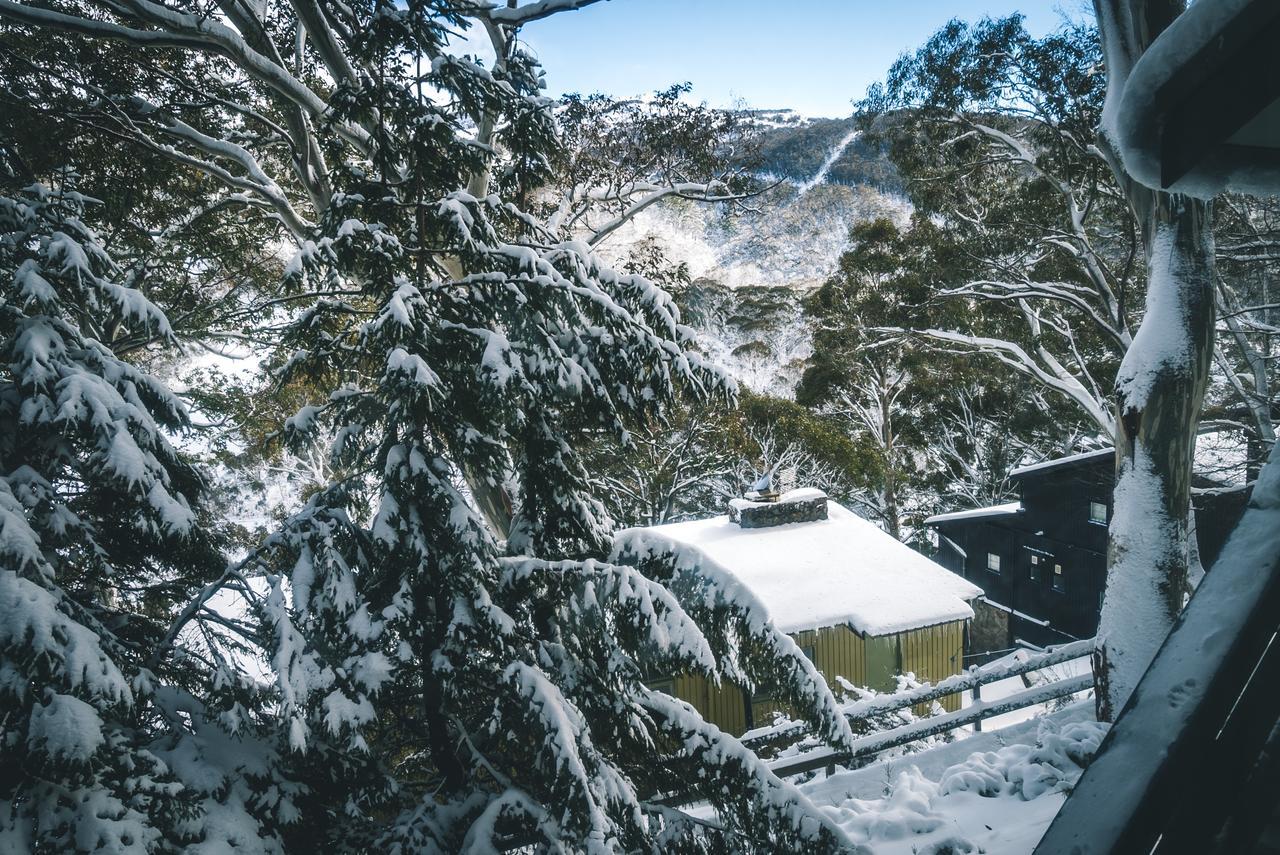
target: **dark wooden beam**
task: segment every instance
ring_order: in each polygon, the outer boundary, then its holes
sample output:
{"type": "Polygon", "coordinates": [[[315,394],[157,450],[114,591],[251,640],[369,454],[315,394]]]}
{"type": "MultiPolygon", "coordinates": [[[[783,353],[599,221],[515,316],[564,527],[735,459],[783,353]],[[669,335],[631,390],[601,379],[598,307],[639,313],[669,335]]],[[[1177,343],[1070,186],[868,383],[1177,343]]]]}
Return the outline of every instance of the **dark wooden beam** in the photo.
{"type": "Polygon", "coordinates": [[[1219,36],[1182,64],[1155,96],[1158,114],[1165,116],[1161,145],[1162,187],[1169,188],[1216,151],[1223,153],[1224,142],[1280,96],[1280,3],[1275,0],[1255,0],[1230,22],[1219,36]]]}
{"type": "MultiPolygon", "coordinates": [[[[1280,651],[1275,638],[1280,625],[1280,503],[1271,484],[1261,501],[1257,494],[1214,569],[1207,574],[1109,732],[1096,755],[1035,850],[1037,855],[1127,855],[1134,853],[1228,854],[1214,838],[1227,834],[1249,851],[1244,835],[1256,832],[1259,824],[1240,814],[1275,792],[1250,793],[1251,782],[1267,788],[1276,783],[1271,771],[1258,765],[1268,747],[1275,744],[1272,730],[1280,716],[1280,651]]],[[[1258,479],[1275,476],[1273,459],[1258,479]]]]}

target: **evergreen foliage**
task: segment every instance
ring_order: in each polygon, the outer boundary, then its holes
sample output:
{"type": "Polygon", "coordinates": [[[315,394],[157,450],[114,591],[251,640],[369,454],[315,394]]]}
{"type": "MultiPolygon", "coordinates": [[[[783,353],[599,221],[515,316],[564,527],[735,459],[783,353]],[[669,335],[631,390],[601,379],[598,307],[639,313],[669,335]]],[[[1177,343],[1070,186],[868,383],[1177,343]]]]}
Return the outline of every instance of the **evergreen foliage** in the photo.
{"type": "MultiPolygon", "coordinates": [[[[410,78],[388,73],[336,98],[338,122],[373,110],[384,116],[382,139],[367,164],[336,170],[334,199],[316,235],[290,265],[287,288],[344,295],[318,300],[293,323],[284,346],[294,352],[282,375],[331,389],[327,399],[304,409],[285,426],[294,442],[306,442],[326,423],[338,437],[332,450],[348,478],[319,492],[250,562],[290,579],[290,598],[277,580],[266,606],[274,633],[273,661],[290,747],[317,782],[318,799],[300,836],[407,852],[479,849],[528,834],[555,847],[585,851],[706,845],[707,827],[676,820],[644,801],[675,783],[654,752],[676,736],[673,756],[698,769],[708,791],[729,791],[726,834],[747,831],[782,845],[830,845],[838,839],[797,794],[760,773],[763,767],[683,707],[644,689],[640,662],[660,672],[692,667],[715,678],[744,641],[768,643],[772,630],[721,642],[703,635],[671,594],[629,568],[566,559],[601,551],[608,523],[577,449],[589,436],[604,432],[626,443],[626,424],[663,416],[680,384],[700,395],[725,393],[726,383],[692,356],[670,297],[640,276],[607,270],[581,243],[558,240],[497,194],[480,199],[458,189],[486,153],[465,141],[466,103],[479,102],[501,119],[504,167],[494,172],[499,188],[519,197],[542,182],[556,133],[529,57],[516,52],[502,81],[460,61],[434,62],[425,83],[445,98],[416,98],[410,78]],[[476,484],[500,490],[512,520],[506,542],[497,540],[466,494],[476,484]],[[361,490],[372,499],[372,518],[361,520],[352,505],[361,490]],[[374,718],[397,714],[401,733],[374,718]]],[[[381,67],[406,49],[439,53],[448,17],[430,3],[371,16],[358,62],[381,67]]],[[[839,733],[834,705],[807,707],[839,733]]],[[[793,683],[813,676],[798,668],[788,675],[793,683]]]]}
{"type": "Polygon", "coordinates": [[[272,825],[292,818],[288,797],[277,787],[270,805],[264,799],[272,761],[271,749],[256,742],[233,697],[252,694],[249,680],[232,669],[218,668],[200,650],[181,644],[168,658],[154,656],[175,641],[167,635],[171,613],[223,569],[216,547],[196,523],[202,480],[169,442],[188,423],[185,408],[159,381],[124,361],[103,343],[124,334],[173,340],[164,314],[140,292],[117,282],[121,273],[82,218],[88,199],[77,191],[77,175],[63,171],[56,187],[33,184],[18,197],[0,197],[0,501],[0,845],[5,851],[177,851],[194,842],[273,848],[272,825]],[[222,696],[221,715],[206,715],[197,694],[222,696]]]}

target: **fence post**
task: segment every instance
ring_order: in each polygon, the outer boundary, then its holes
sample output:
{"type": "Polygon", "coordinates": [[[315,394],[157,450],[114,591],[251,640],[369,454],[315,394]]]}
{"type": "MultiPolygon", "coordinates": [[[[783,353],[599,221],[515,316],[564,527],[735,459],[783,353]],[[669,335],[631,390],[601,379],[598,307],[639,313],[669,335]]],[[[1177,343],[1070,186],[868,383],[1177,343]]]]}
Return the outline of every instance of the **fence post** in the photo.
{"type": "MultiPolygon", "coordinates": [[[[969,673],[975,680],[971,690],[971,699],[974,705],[982,701],[981,694],[981,684],[977,682],[977,665],[970,666],[969,673]]],[[[974,733],[982,732],[982,720],[979,719],[974,722],[974,733]]]]}

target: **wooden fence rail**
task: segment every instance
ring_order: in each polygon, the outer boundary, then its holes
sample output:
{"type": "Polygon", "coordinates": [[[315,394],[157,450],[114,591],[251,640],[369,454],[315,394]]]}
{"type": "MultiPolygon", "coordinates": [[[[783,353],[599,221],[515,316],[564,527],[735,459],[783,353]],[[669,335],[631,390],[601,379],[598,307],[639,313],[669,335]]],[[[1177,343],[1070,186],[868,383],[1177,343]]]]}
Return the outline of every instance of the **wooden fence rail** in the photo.
{"type": "Polygon", "coordinates": [[[1036,686],[999,700],[978,700],[968,707],[951,713],[921,719],[891,730],[867,735],[854,740],[851,751],[818,749],[802,754],[773,761],[768,764],[771,770],[780,777],[847,763],[878,754],[890,748],[953,730],[964,725],[980,723],[984,719],[1044,703],[1090,689],[1093,685],[1093,675],[1089,673],[1036,686]]]}
{"type": "MultiPolygon", "coordinates": [[[[819,749],[768,762],[769,770],[781,777],[852,762],[901,745],[940,734],[999,715],[1037,705],[1093,688],[1093,674],[1089,673],[1041,684],[997,700],[982,700],[981,686],[1014,676],[1019,676],[1088,656],[1093,651],[1094,639],[1086,639],[1048,648],[1013,661],[1000,661],[970,668],[964,673],[905,691],[878,696],[848,705],[841,712],[853,721],[930,702],[963,691],[973,692],[973,704],[958,711],[916,720],[900,727],[855,739],[849,750],[819,749]]],[[[807,727],[802,721],[752,730],[740,738],[745,746],[760,745],[783,736],[803,731],[807,727]]],[[[682,792],[649,799],[652,803],[673,807],[692,803],[698,798],[682,792]]],[[[536,843],[532,834],[513,838],[500,848],[507,852],[524,849],[536,843]]]]}
{"type": "MultiPolygon", "coordinates": [[[[932,684],[926,684],[906,691],[881,695],[847,705],[841,712],[853,722],[937,700],[959,692],[970,691],[976,704],[959,712],[972,711],[981,700],[981,686],[1001,680],[1037,671],[1090,655],[1094,646],[1094,639],[1085,639],[1047,648],[1014,661],[996,661],[983,666],[974,666],[961,673],[932,684]]],[[[783,736],[800,733],[808,727],[804,722],[790,722],[785,724],[751,730],[740,738],[744,745],[754,748],[783,736]]],[[[957,727],[1002,713],[991,712],[984,716],[952,725],[957,727]]],[[[1088,685],[1067,691],[1063,695],[1089,688],[1093,684],[1090,676],[1088,685]]],[[[959,713],[932,718],[928,721],[939,721],[959,713]]],[[[1022,706],[1032,706],[1040,701],[1025,701],[1022,706]]],[[[1021,697],[1025,692],[1008,699],[1021,697]]],[[[1015,706],[1002,712],[1020,708],[1015,706]]]]}
{"type": "MultiPolygon", "coordinates": [[[[972,705],[958,711],[920,719],[890,730],[871,734],[856,739],[848,750],[822,748],[768,762],[769,769],[780,777],[846,764],[875,755],[891,748],[947,732],[969,724],[979,725],[985,719],[1044,703],[1090,689],[1094,684],[1092,672],[1034,686],[999,700],[982,700],[981,686],[1014,676],[1020,676],[1091,655],[1094,645],[1094,639],[1085,639],[1049,648],[1012,661],[1000,661],[970,668],[964,673],[905,691],[878,696],[848,705],[842,711],[852,722],[933,701],[966,690],[974,692],[972,705]]],[[[741,741],[749,747],[805,730],[804,723],[787,723],[782,725],[754,730],[744,735],[741,741]]],[[[693,799],[681,793],[653,800],[671,807],[690,803],[693,799]]]]}

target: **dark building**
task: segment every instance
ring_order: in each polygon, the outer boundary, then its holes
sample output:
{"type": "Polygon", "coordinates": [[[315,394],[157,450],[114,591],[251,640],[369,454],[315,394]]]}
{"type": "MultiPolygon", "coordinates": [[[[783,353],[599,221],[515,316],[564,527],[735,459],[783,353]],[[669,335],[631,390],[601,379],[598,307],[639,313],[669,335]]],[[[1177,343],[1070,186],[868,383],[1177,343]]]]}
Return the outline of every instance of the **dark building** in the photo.
{"type": "MultiPolygon", "coordinates": [[[[1114,452],[1108,448],[1023,467],[1010,473],[1021,500],[998,506],[938,515],[925,520],[938,534],[938,562],[986,591],[973,625],[970,649],[976,652],[1009,648],[1018,640],[1043,645],[1090,637],[1096,632],[1106,578],[1108,530],[1114,481],[1114,452]]],[[[1197,539],[1203,566],[1210,568],[1244,507],[1245,490],[1226,490],[1196,494],[1197,539]]],[[[1219,482],[1197,478],[1199,488],[1220,486],[1219,482]]]]}

